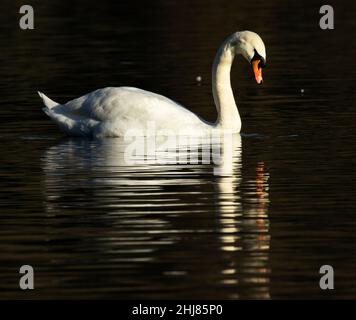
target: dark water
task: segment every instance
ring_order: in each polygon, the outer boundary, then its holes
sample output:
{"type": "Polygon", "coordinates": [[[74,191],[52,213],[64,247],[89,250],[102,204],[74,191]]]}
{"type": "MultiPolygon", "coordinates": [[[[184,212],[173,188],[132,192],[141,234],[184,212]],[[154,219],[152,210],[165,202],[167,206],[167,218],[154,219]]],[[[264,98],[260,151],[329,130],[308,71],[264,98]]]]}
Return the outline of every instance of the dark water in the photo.
{"type": "Polygon", "coordinates": [[[355,87],[355,1],[329,1],[335,8],[335,30],[323,31],[319,28],[319,9],[323,1],[157,1],[143,6],[139,2],[73,1],[54,0],[49,3],[32,1],[35,11],[35,31],[21,31],[18,27],[18,2],[7,0],[2,2],[1,34],[0,173],[0,298],[263,298],[356,298],[356,282],[355,87]],[[234,149],[227,163],[234,175],[215,175],[215,164],[164,165],[152,164],[129,166],[122,162],[123,141],[116,139],[97,141],[64,138],[42,111],[37,89],[58,101],[63,102],[100,87],[126,85],[139,87],[169,96],[210,120],[217,117],[211,95],[210,68],[217,47],[229,33],[250,28],[261,35],[267,47],[268,68],[264,72],[264,86],[255,86],[249,65],[239,57],[234,66],[232,80],[243,123],[242,134],[234,137],[234,149]],[[19,267],[26,263],[35,268],[35,290],[27,293],[19,289],[19,267]],[[333,266],[335,273],[335,290],[326,292],[319,289],[319,267],[325,264],[333,266]],[[203,80],[199,86],[195,80],[199,74],[203,80]]]}

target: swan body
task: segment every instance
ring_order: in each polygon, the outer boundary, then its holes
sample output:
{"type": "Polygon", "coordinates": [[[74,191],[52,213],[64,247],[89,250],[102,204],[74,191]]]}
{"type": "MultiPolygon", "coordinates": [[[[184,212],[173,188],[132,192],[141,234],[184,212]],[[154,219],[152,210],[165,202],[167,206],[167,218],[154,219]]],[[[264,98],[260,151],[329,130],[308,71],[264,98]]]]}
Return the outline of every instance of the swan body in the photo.
{"type": "Polygon", "coordinates": [[[124,136],[127,131],[134,128],[136,131],[146,132],[148,125],[154,126],[155,132],[162,132],[168,127],[170,131],[177,132],[184,130],[188,130],[192,133],[196,131],[209,129],[209,124],[187,109],[175,102],[161,95],[136,88],[130,87],[106,87],[108,88],[99,89],[81,97],[70,101],[63,105],[58,104],[51,100],[42,93],[39,93],[43,100],[46,107],[44,109],[45,113],[57,123],[62,131],[74,136],[92,136],[100,137],[105,136],[109,137],[124,136]]]}
{"type": "Polygon", "coordinates": [[[55,102],[42,93],[38,92],[45,106],[43,110],[59,127],[62,131],[71,136],[117,137],[124,136],[130,130],[140,131],[145,135],[149,127],[154,134],[195,134],[218,129],[227,129],[235,133],[241,132],[241,121],[232,90],[230,80],[230,72],[232,63],[236,54],[242,54],[253,66],[257,83],[262,83],[262,68],[265,63],[266,56],[265,49],[262,39],[255,33],[250,31],[242,31],[233,34],[225,40],[219,49],[214,61],[212,71],[212,83],[214,99],[218,114],[218,118],[215,123],[209,123],[174,101],[158,94],[132,87],[110,87],[99,89],[64,104],[60,104],[55,102]]]}

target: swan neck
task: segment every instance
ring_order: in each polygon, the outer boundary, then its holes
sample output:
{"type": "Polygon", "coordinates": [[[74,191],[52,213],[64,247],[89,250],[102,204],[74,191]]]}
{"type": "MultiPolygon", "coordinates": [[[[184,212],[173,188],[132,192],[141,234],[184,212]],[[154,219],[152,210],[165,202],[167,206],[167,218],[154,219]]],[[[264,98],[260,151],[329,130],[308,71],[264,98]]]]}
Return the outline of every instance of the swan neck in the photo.
{"type": "Polygon", "coordinates": [[[231,85],[230,74],[232,65],[235,55],[235,50],[228,38],[228,40],[224,42],[217,52],[213,65],[212,72],[212,83],[214,100],[217,110],[218,118],[215,126],[225,129],[230,129],[235,132],[239,132],[241,127],[241,120],[235,101],[231,85]]]}

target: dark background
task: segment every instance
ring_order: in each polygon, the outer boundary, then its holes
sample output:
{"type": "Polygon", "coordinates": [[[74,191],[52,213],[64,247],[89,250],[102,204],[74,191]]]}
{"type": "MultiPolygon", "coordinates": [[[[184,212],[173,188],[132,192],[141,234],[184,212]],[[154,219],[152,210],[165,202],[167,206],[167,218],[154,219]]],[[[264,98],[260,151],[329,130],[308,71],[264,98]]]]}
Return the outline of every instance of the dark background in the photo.
{"type": "Polygon", "coordinates": [[[355,298],[356,275],[355,226],[356,203],[355,180],[355,1],[207,1],[29,1],[35,12],[35,30],[22,31],[18,25],[21,1],[2,0],[0,18],[0,96],[0,140],[2,148],[0,156],[0,261],[0,298],[79,298],[83,297],[154,298],[355,298]],[[226,196],[238,204],[233,224],[245,226],[240,236],[242,251],[223,255],[219,248],[220,230],[216,219],[226,208],[212,196],[218,182],[205,168],[179,169],[159,168],[164,177],[160,192],[153,191],[158,172],[149,167],[149,176],[119,169],[106,171],[92,164],[83,169],[79,163],[86,163],[91,144],[67,141],[41,110],[41,102],[35,91],[40,90],[56,101],[63,102],[104,86],[133,86],[160,93],[177,101],[211,121],[216,117],[211,92],[211,66],[216,50],[224,38],[233,32],[246,29],[258,32],[267,46],[267,62],[263,86],[256,86],[249,65],[238,57],[232,71],[232,83],[243,122],[241,166],[241,183],[233,182],[234,191],[226,196]],[[262,217],[249,216],[249,210],[257,210],[256,173],[259,163],[263,163],[268,179],[268,205],[262,208],[262,217]],[[23,264],[32,264],[42,271],[36,274],[36,290],[30,293],[18,290],[18,268],[23,264]],[[319,267],[328,263],[335,268],[335,291],[323,292],[319,289],[319,267]],[[319,7],[324,4],[331,4],[335,11],[335,30],[319,29],[319,7]],[[108,179],[133,179],[138,187],[129,194],[122,188],[104,186],[92,179],[100,175],[108,179]],[[160,236],[150,238],[156,229],[149,206],[168,199],[173,207],[159,210],[161,230],[160,236]],[[142,240],[136,234],[124,235],[131,228],[149,237],[142,240]],[[115,213],[102,204],[121,202],[115,213]],[[137,220],[125,222],[123,216],[138,212],[137,220]],[[145,241],[151,241],[151,251],[144,255],[145,241]],[[231,269],[236,267],[235,277],[222,272],[231,269]],[[129,205],[136,202],[146,204],[146,209],[129,205]],[[139,183],[152,187],[146,193],[139,183]],[[199,86],[195,80],[198,75],[203,78],[199,86]],[[263,230],[255,228],[262,220],[263,230]],[[204,216],[194,211],[197,206],[204,216]],[[192,191],[202,192],[197,197],[192,191]],[[169,175],[176,172],[175,180],[169,175]]]}

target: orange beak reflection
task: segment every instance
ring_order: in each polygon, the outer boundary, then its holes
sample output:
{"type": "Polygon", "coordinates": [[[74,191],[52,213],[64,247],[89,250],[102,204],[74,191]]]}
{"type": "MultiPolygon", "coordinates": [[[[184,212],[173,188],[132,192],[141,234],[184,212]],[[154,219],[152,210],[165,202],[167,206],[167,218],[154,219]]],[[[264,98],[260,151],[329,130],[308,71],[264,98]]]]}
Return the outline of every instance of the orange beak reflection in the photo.
{"type": "Polygon", "coordinates": [[[263,82],[262,73],[262,68],[260,68],[258,67],[260,62],[260,60],[254,60],[253,62],[252,60],[252,65],[254,73],[255,78],[257,83],[260,84],[263,82]]]}

